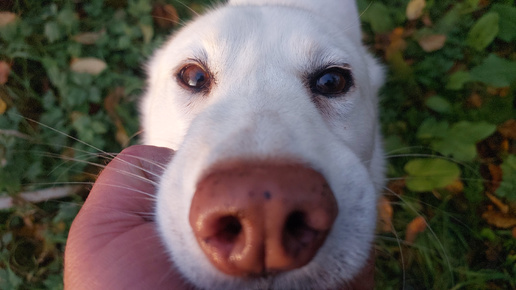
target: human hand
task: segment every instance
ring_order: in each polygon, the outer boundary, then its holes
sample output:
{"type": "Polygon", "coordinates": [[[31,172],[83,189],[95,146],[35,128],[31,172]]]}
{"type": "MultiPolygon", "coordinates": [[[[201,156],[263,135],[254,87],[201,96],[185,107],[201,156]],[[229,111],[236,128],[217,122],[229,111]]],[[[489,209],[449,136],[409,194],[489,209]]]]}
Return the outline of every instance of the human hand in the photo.
{"type": "Polygon", "coordinates": [[[160,240],[153,214],[157,181],[162,173],[164,167],[171,159],[173,153],[170,149],[147,146],[133,146],[126,149],[110,162],[99,176],[85,203],[72,225],[66,246],[64,280],[65,288],[74,290],[87,289],[191,289],[174,268],[160,240]]]}
{"type": "MultiPolygon", "coordinates": [[[[153,214],[157,181],[174,153],[170,149],[148,146],[133,146],[126,149],[110,162],[99,176],[85,203],[72,225],[66,245],[64,279],[65,289],[79,290],[88,289],[195,289],[184,280],[174,267],[160,239],[153,214]]],[[[374,259],[372,259],[357,276],[353,282],[342,285],[346,289],[373,289],[374,281],[374,259]]]]}

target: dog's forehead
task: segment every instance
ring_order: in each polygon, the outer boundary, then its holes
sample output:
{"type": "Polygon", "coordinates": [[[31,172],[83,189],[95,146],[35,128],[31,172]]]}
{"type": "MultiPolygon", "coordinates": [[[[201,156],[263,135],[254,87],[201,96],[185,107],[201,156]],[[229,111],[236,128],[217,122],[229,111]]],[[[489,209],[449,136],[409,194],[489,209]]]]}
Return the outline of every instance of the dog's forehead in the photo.
{"type": "Polygon", "coordinates": [[[182,51],[189,51],[192,55],[185,58],[202,60],[217,66],[237,63],[240,57],[246,63],[270,63],[285,67],[292,67],[297,69],[301,66],[312,65],[316,67],[331,63],[345,63],[353,61],[350,54],[356,44],[351,38],[346,36],[346,30],[335,27],[334,22],[327,22],[318,15],[314,14],[309,11],[297,8],[280,6],[229,6],[211,12],[190,24],[180,35],[171,46],[180,46],[182,51]]]}

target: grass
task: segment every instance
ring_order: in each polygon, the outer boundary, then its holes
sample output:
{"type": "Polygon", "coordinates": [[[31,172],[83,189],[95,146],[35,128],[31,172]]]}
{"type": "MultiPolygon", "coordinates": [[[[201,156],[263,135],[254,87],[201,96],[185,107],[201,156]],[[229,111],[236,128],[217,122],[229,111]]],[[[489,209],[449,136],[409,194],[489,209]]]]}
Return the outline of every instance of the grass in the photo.
{"type": "MultiPolygon", "coordinates": [[[[381,118],[389,164],[385,202],[380,210],[387,227],[379,226],[377,244],[377,289],[516,289],[516,29],[516,4],[512,1],[467,0],[457,1],[359,0],[365,43],[388,68],[387,82],[382,91],[381,118]],[[420,13],[417,7],[418,2],[426,5],[420,13]]],[[[35,203],[18,198],[21,194],[44,188],[62,188],[71,184],[89,184],[98,172],[97,163],[106,163],[98,151],[117,152],[136,141],[138,130],[135,105],[144,85],[142,64],[176,26],[173,21],[159,21],[174,16],[173,7],[181,21],[189,19],[194,11],[202,12],[210,1],[169,1],[171,6],[165,6],[162,1],[127,0],[91,1],[33,1],[12,0],[0,3],[0,51],[0,198],[14,198],[15,206],[0,211],[0,289],[62,289],[62,260],[68,229],[87,193],[84,189],[67,198],[35,203]],[[2,80],[5,70],[9,74],[2,80]]]]}

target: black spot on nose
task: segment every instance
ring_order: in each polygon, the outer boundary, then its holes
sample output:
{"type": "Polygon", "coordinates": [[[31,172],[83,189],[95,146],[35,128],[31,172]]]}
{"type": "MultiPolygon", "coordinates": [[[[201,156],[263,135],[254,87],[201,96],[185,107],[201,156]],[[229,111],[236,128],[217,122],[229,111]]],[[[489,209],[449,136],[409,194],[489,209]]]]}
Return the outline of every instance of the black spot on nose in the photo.
{"type": "Polygon", "coordinates": [[[271,198],[271,193],[269,191],[265,191],[264,193],[264,197],[266,200],[270,200],[271,198]]]}

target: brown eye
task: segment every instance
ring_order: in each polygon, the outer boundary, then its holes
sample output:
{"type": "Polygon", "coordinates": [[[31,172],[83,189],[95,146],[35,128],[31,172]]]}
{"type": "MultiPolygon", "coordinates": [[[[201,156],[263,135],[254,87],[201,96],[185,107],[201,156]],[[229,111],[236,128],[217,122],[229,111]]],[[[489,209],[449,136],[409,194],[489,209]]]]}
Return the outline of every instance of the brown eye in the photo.
{"type": "Polygon", "coordinates": [[[181,85],[196,92],[204,89],[209,88],[211,78],[209,73],[203,68],[199,65],[195,64],[189,64],[181,69],[178,75],[178,79],[181,85]]]}
{"type": "Polygon", "coordinates": [[[323,95],[329,97],[346,93],[353,85],[353,81],[351,73],[349,69],[338,67],[330,67],[316,74],[311,80],[310,85],[312,92],[319,95],[323,95]]]}

